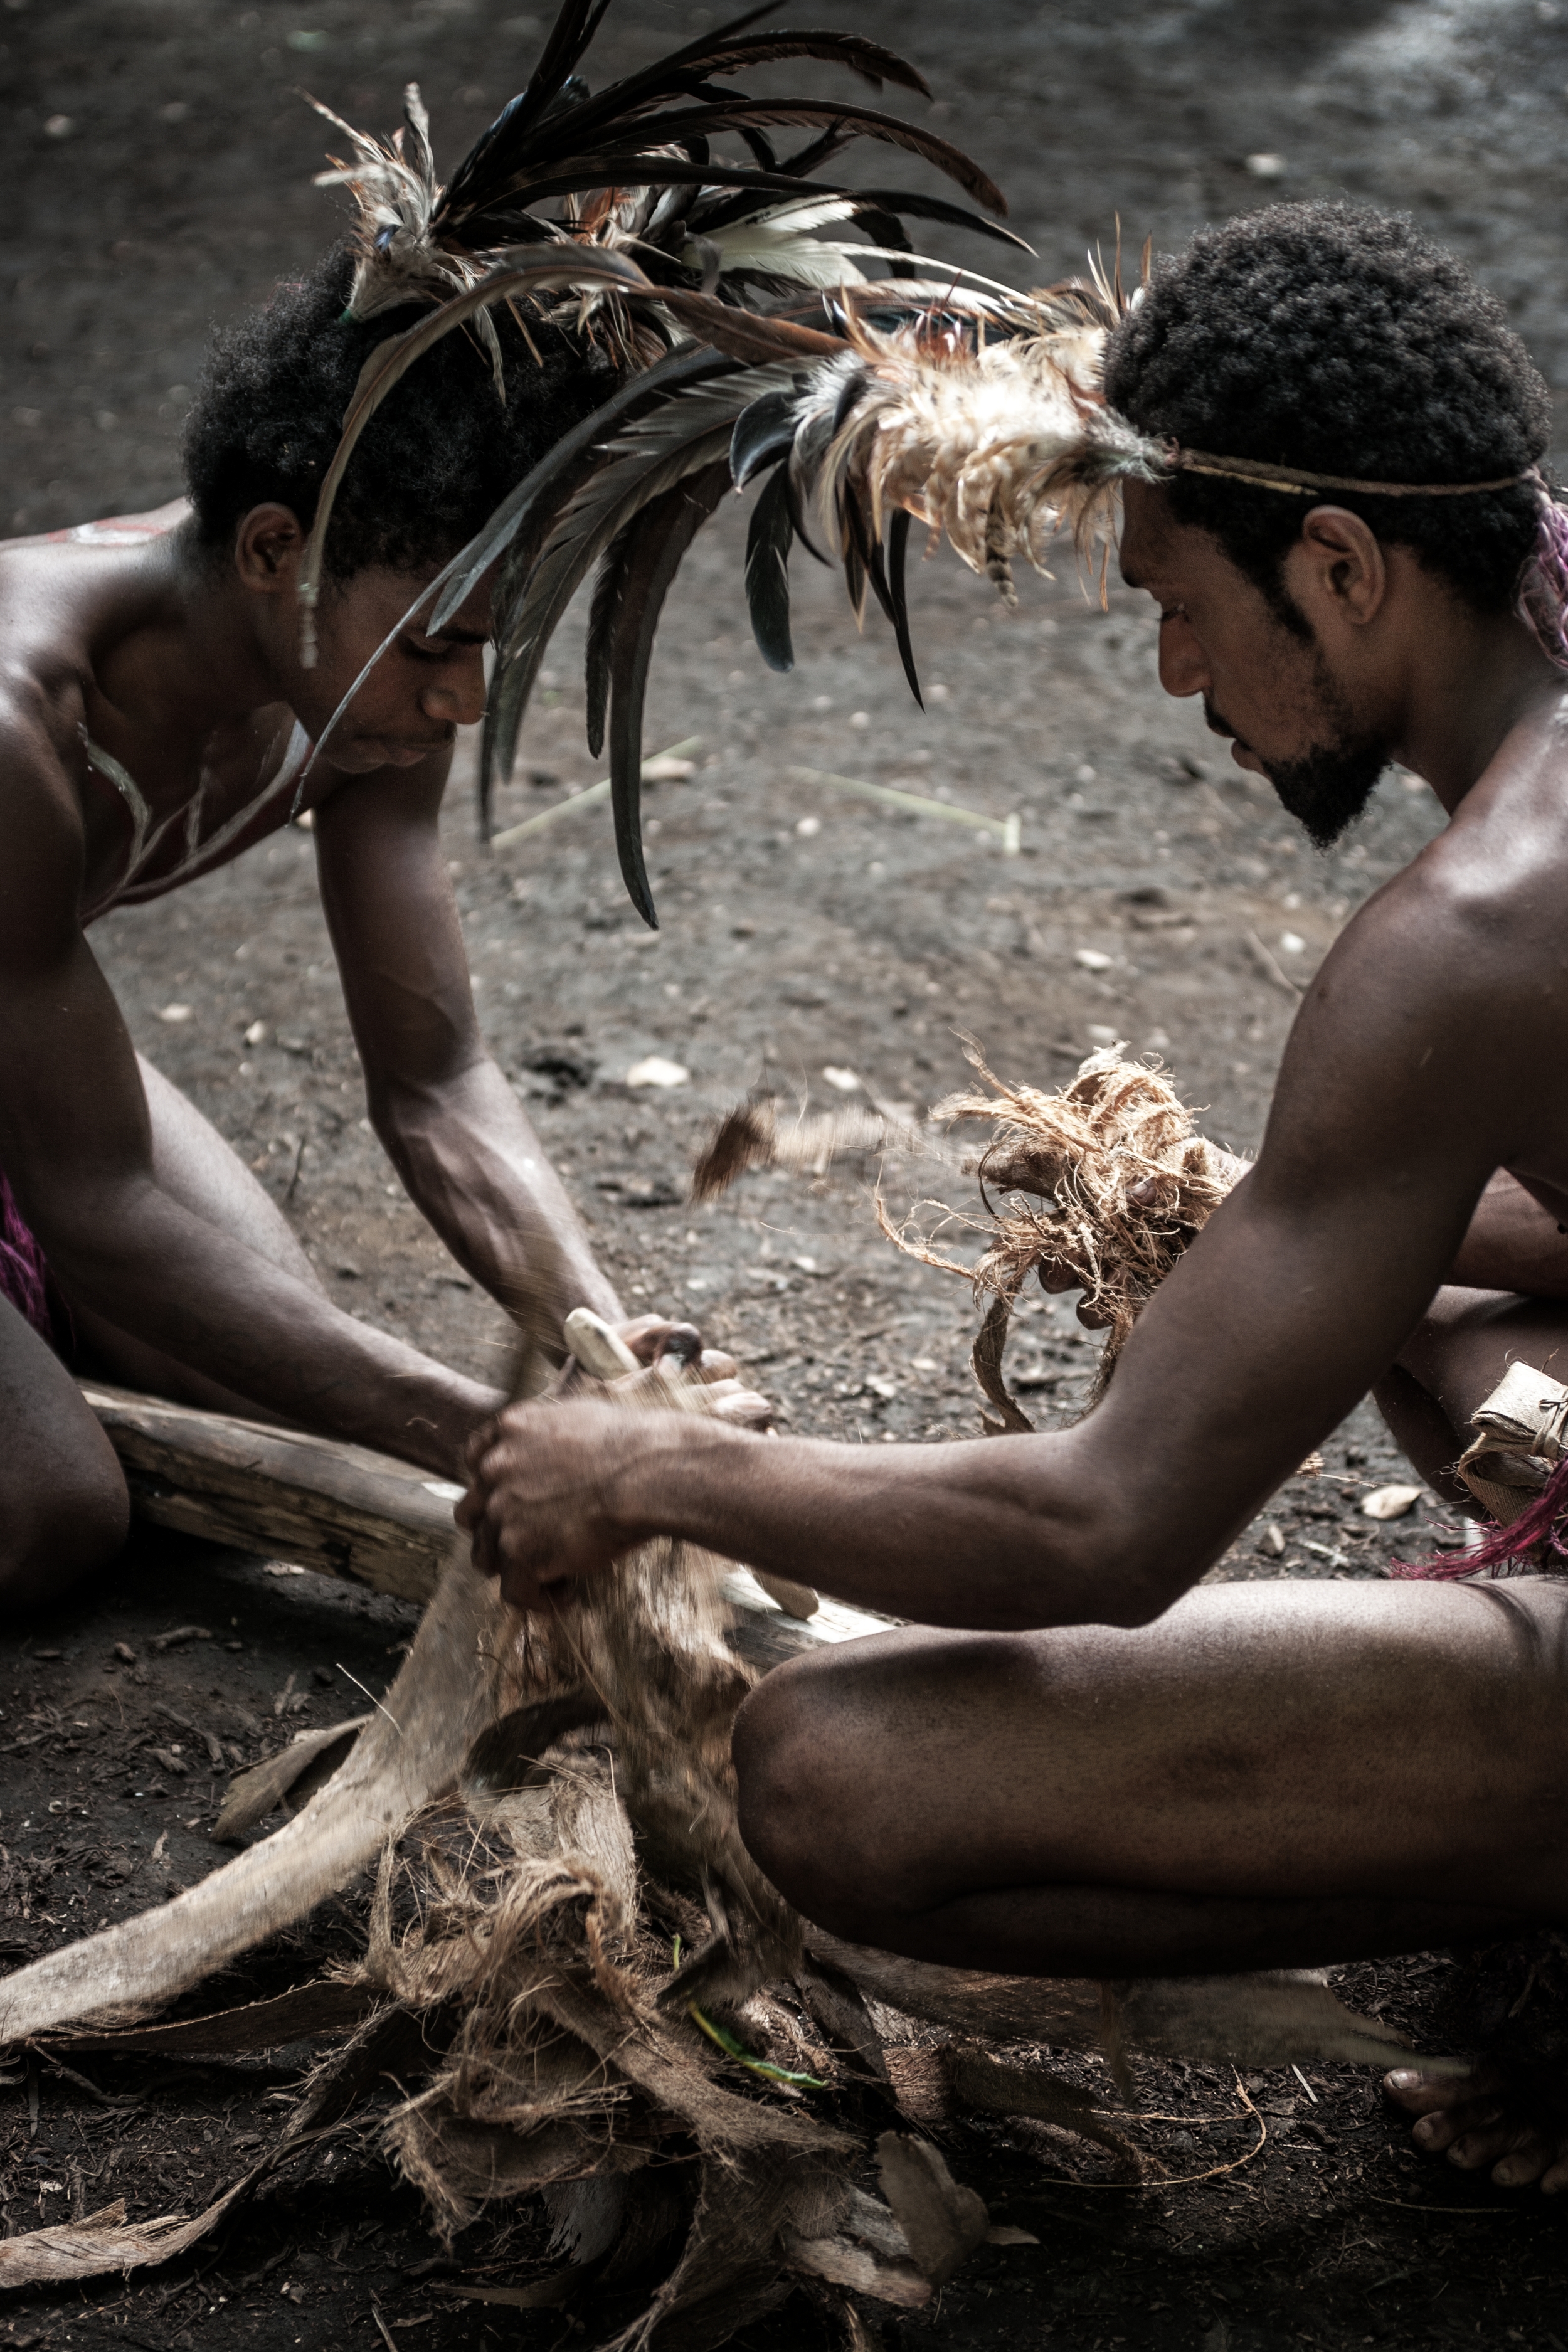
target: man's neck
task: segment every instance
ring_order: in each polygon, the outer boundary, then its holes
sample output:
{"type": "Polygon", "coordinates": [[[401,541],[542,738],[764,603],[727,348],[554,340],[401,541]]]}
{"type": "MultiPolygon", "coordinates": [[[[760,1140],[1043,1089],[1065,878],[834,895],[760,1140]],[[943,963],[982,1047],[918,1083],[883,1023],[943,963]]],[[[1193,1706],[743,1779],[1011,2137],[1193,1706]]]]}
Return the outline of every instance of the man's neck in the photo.
{"type": "Polygon", "coordinates": [[[98,672],[104,693],[138,728],[196,742],[222,725],[283,698],[256,630],[251,602],[231,571],[198,543],[189,523],[149,546],[141,556],[132,625],[110,648],[98,672]]]}
{"type": "Polygon", "coordinates": [[[1512,614],[1486,617],[1454,614],[1447,625],[1430,634],[1414,660],[1405,722],[1394,751],[1403,763],[1426,779],[1450,815],[1490,765],[1507,737],[1524,720],[1555,708],[1568,690],[1568,677],[1552,663],[1531,631],[1512,614]]]}

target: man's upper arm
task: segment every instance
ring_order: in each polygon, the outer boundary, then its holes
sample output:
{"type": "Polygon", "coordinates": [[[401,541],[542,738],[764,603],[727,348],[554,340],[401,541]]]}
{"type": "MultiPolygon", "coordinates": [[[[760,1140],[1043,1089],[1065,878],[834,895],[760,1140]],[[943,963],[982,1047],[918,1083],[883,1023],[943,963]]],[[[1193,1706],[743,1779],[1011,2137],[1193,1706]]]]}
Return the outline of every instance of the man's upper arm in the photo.
{"type": "Polygon", "coordinates": [[[1509,1146],[1498,1119],[1495,1054],[1488,1060],[1476,946],[1452,911],[1414,891],[1405,907],[1369,908],[1329,959],[1304,1003],[1284,1059],[1260,1159],[1145,1309],[1118,1366],[1103,1405],[1075,1434],[1086,1477],[1152,1575],[1182,1589],[1246,1524],[1278,1485],[1386,1370],[1446,1276],[1479,1193],[1509,1146]]]}
{"type": "Polygon", "coordinates": [[[0,1160],[31,1223],[57,1255],[91,1234],[107,1185],[151,1176],[151,1143],[146,1102],[132,1042],[116,1001],[81,931],[79,918],[84,860],[82,825],[75,791],[39,718],[13,705],[0,713],[0,779],[4,779],[5,826],[0,869],[0,1160]]]}
{"type": "Polygon", "coordinates": [[[482,1055],[460,922],[437,827],[449,753],[415,769],[384,771],[347,782],[317,810],[315,825],[320,887],[352,1024],[372,1091],[390,1081],[429,1087],[458,1074],[482,1055]]]}

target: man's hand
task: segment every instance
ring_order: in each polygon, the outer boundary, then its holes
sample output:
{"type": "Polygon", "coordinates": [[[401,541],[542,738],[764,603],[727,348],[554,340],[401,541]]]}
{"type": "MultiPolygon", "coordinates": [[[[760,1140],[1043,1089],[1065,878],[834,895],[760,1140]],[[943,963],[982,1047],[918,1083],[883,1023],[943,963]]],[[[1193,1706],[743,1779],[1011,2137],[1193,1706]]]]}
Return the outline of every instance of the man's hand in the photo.
{"type": "Polygon", "coordinates": [[[616,1327],[618,1334],[647,1368],[606,1384],[574,1369],[553,1399],[509,1407],[477,1430],[465,1451],[471,1488],[454,1516],[473,1538],[473,1560],[485,1573],[500,1575],[503,1598],[518,1608],[559,1607],[571,1584],[597,1573],[650,1532],[629,1523],[616,1505],[627,1473],[662,1447],[681,1443],[681,1421],[691,1412],[761,1432],[772,1418],[769,1401],[742,1383],[732,1358],[703,1348],[695,1328],[647,1316],[616,1327]]]}
{"type": "Polygon", "coordinates": [[[500,1580],[503,1599],[523,1611],[559,1606],[569,1585],[603,1571],[637,1538],[618,1518],[614,1498],[623,1475],[669,1433],[663,1415],[636,1414],[603,1402],[513,1404],[475,1433],[466,1454],[471,1486],[455,1514],[458,1524],[472,1536],[474,1565],[500,1580]]]}

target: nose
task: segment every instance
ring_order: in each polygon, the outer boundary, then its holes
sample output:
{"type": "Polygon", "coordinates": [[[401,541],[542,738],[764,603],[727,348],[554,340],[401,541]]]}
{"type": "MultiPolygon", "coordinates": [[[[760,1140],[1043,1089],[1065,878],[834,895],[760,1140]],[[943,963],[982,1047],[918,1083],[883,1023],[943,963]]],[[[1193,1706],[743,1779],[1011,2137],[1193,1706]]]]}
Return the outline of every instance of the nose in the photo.
{"type": "Polygon", "coordinates": [[[1159,637],[1159,676],[1163,691],[1174,698],[1188,698],[1208,693],[1212,685],[1207,662],[1191,623],[1184,614],[1172,614],[1162,622],[1159,637]]]}
{"type": "Polygon", "coordinates": [[[482,647],[475,647],[461,657],[443,665],[441,678],[426,687],[419,698],[423,714],[440,724],[475,725],[483,717],[486,704],[486,686],[482,647]]]}

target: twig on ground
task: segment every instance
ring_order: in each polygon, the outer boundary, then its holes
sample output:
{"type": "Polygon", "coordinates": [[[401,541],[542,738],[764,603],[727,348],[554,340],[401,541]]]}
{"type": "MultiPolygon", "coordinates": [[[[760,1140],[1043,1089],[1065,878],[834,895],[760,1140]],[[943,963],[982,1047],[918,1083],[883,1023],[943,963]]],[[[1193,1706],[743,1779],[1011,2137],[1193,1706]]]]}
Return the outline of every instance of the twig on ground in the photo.
{"type": "Polygon", "coordinates": [[[1004,855],[1018,855],[1021,845],[1021,818],[1015,813],[999,819],[956,803],[947,803],[858,778],[797,766],[789,772],[796,777],[892,806],[909,814],[960,824],[987,833],[1000,841],[1004,855]]]}

